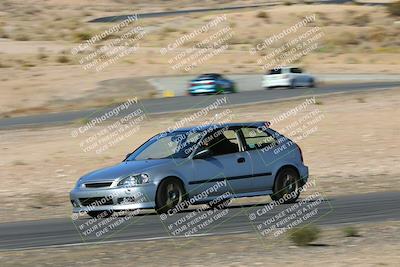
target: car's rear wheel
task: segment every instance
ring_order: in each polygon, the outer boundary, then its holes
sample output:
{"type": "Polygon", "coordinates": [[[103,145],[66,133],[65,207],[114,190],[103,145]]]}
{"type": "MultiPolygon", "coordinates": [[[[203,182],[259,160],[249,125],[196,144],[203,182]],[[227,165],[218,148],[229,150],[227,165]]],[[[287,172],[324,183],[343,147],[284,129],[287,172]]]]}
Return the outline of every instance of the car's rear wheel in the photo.
{"type": "Polygon", "coordinates": [[[102,218],[106,218],[110,217],[113,213],[113,211],[109,210],[104,210],[102,211],[88,211],[87,213],[90,217],[99,219],[102,218]]]}
{"type": "Polygon", "coordinates": [[[181,182],[181,181],[175,178],[167,178],[161,182],[158,188],[156,195],[156,210],[158,214],[167,213],[171,209],[172,209],[180,203],[183,202],[186,196],[185,191],[181,182]]]}
{"type": "Polygon", "coordinates": [[[293,80],[295,79],[291,80],[289,87],[290,89],[294,89],[296,86],[295,80],[293,80]]]}
{"type": "Polygon", "coordinates": [[[314,88],[315,86],[315,80],[312,78],[310,78],[309,85],[309,87],[314,88]]]}
{"type": "Polygon", "coordinates": [[[271,196],[271,200],[278,201],[282,199],[282,203],[294,203],[300,195],[299,186],[299,176],[296,170],[288,167],[281,170],[278,174],[276,178],[273,190],[273,194],[271,196]]]}
{"type": "Polygon", "coordinates": [[[232,84],[230,89],[230,93],[236,93],[237,91],[236,92],[236,88],[235,84],[232,84]]]}

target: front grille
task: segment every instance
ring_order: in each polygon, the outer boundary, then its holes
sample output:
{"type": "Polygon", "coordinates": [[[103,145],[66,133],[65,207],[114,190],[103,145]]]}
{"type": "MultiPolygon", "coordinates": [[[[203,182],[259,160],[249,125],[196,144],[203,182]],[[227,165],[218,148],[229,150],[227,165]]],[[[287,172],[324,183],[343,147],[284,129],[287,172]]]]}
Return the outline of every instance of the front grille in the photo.
{"type": "Polygon", "coordinates": [[[85,186],[87,188],[106,188],[111,186],[112,182],[99,182],[97,183],[86,183],[85,186]]]}
{"type": "Polygon", "coordinates": [[[118,204],[128,204],[135,203],[135,198],[133,197],[127,197],[123,198],[118,198],[117,201],[118,204]]]}
{"type": "Polygon", "coordinates": [[[109,205],[113,205],[113,201],[111,197],[94,197],[92,198],[79,198],[80,203],[84,206],[98,206],[109,205]]]}

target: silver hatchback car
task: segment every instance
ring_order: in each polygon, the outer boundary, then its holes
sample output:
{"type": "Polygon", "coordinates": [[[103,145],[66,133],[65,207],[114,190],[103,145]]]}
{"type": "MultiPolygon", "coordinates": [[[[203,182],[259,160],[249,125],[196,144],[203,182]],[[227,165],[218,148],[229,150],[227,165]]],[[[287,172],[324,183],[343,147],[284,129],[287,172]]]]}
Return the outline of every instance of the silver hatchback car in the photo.
{"type": "Polygon", "coordinates": [[[300,187],[306,183],[308,176],[308,167],[304,165],[300,147],[292,141],[270,128],[268,122],[253,122],[251,123],[239,123],[217,124],[177,129],[173,131],[157,134],[131,153],[119,164],[94,171],[85,175],[78,180],[75,187],[70,193],[70,197],[74,212],[87,214],[93,217],[106,213],[110,214],[114,211],[132,210],[154,208],[159,213],[175,213],[192,204],[207,204],[211,206],[219,206],[233,198],[270,195],[273,200],[278,200],[282,203],[290,203],[296,201],[300,193],[300,187]]]}

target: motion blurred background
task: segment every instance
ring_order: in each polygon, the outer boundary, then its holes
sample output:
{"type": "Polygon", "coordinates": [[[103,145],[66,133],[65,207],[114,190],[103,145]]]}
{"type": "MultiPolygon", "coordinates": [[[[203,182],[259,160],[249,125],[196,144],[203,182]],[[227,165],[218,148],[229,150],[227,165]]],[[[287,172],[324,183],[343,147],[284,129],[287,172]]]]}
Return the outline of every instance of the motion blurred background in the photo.
{"type": "MultiPolygon", "coordinates": [[[[142,124],[138,133],[99,154],[84,152],[79,145],[87,136],[71,137],[71,132],[90,121],[85,116],[65,123],[40,123],[30,126],[29,121],[54,113],[87,110],[102,110],[136,96],[141,103],[157,100],[160,106],[174,106],[169,101],[186,102],[191,96],[184,96],[190,79],[202,73],[221,73],[239,83],[238,93],[227,97],[232,98],[243,93],[262,90],[261,81],[265,71],[258,60],[312,27],[320,27],[323,35],[315,49],[291,63],[316,76],[319,81],[317,91],[329,86],[341,85],[345,89],[355,83],[400,82],[400,1],[216,1],[173,0],[169,1],[97,0],[1,0],[0,5],[0,165],[2,185],[0,189],[0,222],[16,225],[21,221],[43,220],[44,224],[71,217],[71,209],[68,193],[80,176],[92,170],[117,163],[128,153],[153,135],[166,129],[191,112],[183,111],[166,114],[150,114],[142,124]],[[100,71],[93,69],[86,70],[79,60],[122,36],[127,31],[117,31],[98,41],[90,48],[75,55],[72,51],[96,35],[100,35],[121,21],[117,16],[139,14],[136,24],[146,32],[135,52],[122,57],[100,71]],[[188,71],[174,68],[171,62],[176,55],[202,41],[206,35],[197,35],[166,55],[160,52],[182,36],[190,33],[223,14],[227,17],[220,25],[231,28],[232,37],[226,40],[227,48],[188,71]],[[279,33],[308,16],[315,15],[315,21],[252,56],[249,51],[270,36],[279,33]],[[14,127],[8,122],[21,117],[28,122],[14,127]],[[206,8],[213,10],[177,12],[206,8]],[[100,18],[100,22],[89,22],[100,18]]],[[[68,266],[145,265],[172,264],[194,266],[212,265],[247,266],[271,264],[306,265],[397,265],[400,261],[398,253],[400,224],[396,219],[383,221],[351,224],[355,232],[348,237],[342,225],[324,226],[320,239],[311,246],[299,247],[284,238],[267,249],[258,242],[258,237],[250,233],[196,238],[187,246],[181,247],[171,240],[151,241],[73,247],[39,248],[34,250],[0,251],[0,260],[4,266],[68,266]]],[[[400,182],[399,126],[400,86],[391,86],[389,90],[377,90],[318,96],[315,105],[325,116],[314,134],[300,141],[306,163],[321,192],[333,199],[345,195],[397,191],[400,182]]],[[[304,99],[286,99],[278,103],[250,104],[231,107],[235,121],[265,121],[301,103],[304,99]]],[[[237,204],[270,201],[265,198],[240,200],[237,204]]],[[[9,241],[6,230],[0,231],[5,247],[9,241]]],[[[274,125],[278,131],[285,128],[290,122],[274,125]]],[[[108,123],[95,127],[100,131],[108,123]]]]}

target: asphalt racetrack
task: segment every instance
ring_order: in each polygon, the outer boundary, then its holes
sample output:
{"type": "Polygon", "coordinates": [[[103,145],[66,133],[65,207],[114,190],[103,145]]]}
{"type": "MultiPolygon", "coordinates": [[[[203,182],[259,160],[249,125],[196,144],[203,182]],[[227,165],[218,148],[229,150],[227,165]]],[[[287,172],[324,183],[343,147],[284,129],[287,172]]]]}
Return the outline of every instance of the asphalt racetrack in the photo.
{"type": "MultiPolygon", "coordinates": [[[[175,112],[182,112],[192,110],[197,110],[205,107],[216,101],[220,97],[227,96],[227,105],[239,105],[255,103],[262,103],[275,102],[295,98],[302,98],[327,94],[363,91],[400,88],[400,82],[396,81],[390,82],[347,83],[331,85],[324,85],[313,88],[280,89],[268,90],[244,90],[234,94],[197,96],[182,96],[167,98],[163,98],[147,99],[139,101],[138,105],[144,110],[147,115],[175,112]]],[[[40,127],[50,125],[65,124],[75,122],[82,119],[90,120],[112,110],[114,106],[110,107],[94,109],[52,113],[19,117],[7,118],[0,119],[0,129],[16,128],[36,126],[40,127]]],[[[139,107],[132,105],[127,109],[119,113],[117,117],[126,115],[132,112],[139,107]]]]}
{"type": "MultiPolygon", "coordinates": [[[[267,3],[250,5],[231,6],[212,8],[189,9],[183,10],[166,11],[160,12],[155,12],[138,14],[140,19],[149,18],[163,17],[170,16],[184,15],[196,13],[213,12],[224,12],[237,10],[249,8],[255,8],[262,7],[279,5],[283,3],[283,1],[271,1],[267,3]]],[[[122,15],[103,17],[94,19],[88,22],[95,23],[110,23],[122,21],[127,19],[134,14],[128,14],[126,15],[122,15]]],[[[353,1],[351,0],[320,0],[319,3],[322,4],[344,4],[353,1]]],[[[379,1],[377,2],[372,2],[368,5],[383,5],[379,1]]]]}
{"type": "MultiPolygon", "coordinates": [[[[112,230],[100,238],[85,238],[79,226],[91,221],[85,217],[74,221],[70,218],[8,223],[0,224],[0,251],[47,247],[71,246],[100,243],[125,242],[163,239],[168,238],[174,238],[180,243],[188,241],[190,237],[186,237],[182,234],[174,234],[169,229],[174,230],[170,225],[193,212],[193,207],[162,220],[161,216],[150,211],[145,214],[140,214],[129,217],[119,217],[123,222],[117,230],[112,230]]],[[[395,220],[400,220],[400,191],[397,191],[325,198],[317,205],[312,205],[318,211],[303,223],[313,223],[319,225],[344,225],[348,223],[373,222],[395,220]]],[[[251,215],[262,209],[270,200],[266,197],[266,203],[262,204],[241,206],[232,204],[226,209],[218,210],[224,216],[214,223],[193,234],[192,236],[249,233],[260,234],[256,226],[296,204],[279,205],[251,221],[251,215]]],[[[305,204],[312,204],[316,199],[307,201],[303,198],[305,204]]],[[[207,209],[200,212],[197,216],[211,211],[207,209]]]]}

